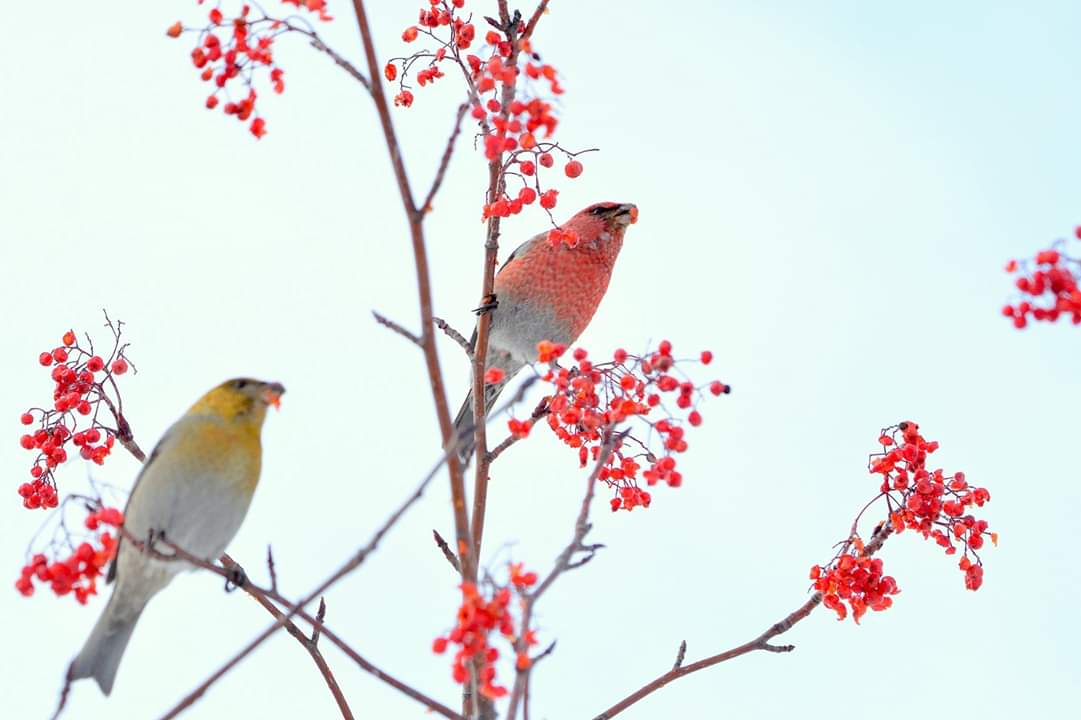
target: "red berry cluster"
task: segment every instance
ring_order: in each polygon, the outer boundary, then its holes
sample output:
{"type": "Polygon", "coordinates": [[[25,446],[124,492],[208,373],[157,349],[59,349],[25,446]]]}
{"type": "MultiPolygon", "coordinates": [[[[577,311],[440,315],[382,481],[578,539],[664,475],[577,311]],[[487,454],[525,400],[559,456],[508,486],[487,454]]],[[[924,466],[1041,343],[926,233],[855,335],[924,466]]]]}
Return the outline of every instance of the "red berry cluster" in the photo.
{"type": "Polygon", "coordinates": [[[524,182],[516,193],[506,191],[483,206],[483,218],[512,216],[538,200],[542,208],[549,211],[555,207],[558,193],[555,189],[541,190],[539,168],[552,168],[555,164],[554,152],[565,155],[564,174],[573,180],[583,173],[583,165],[575,156],[549,140],[558,125],[552,100],[564,92],[554,66],[539,61],[529,38],[521,38],[527,27],[520,19],[508,29],[486,31],[480,55],[466,53],[476,38],[476,28],[469,19],[458,16],[465,0],[429,0],[429,7],[421,7],[417,25],[406,28],[401,39],[409,44],[423,34],[438,43],[434,51],[420,51],[408,57],[393,58],[385,66],[384,75],[389,82],[398,81],[399,91],[394,100],[397,106],[410,107],[415,99],[407,83],[415,63],[426,59],[427,66],[413,74],[421,87],[446,76],[441,67],[448,61],[458,66],[466,80],[469,90],[471,116],[481,128],[485,159],[501,163],[503,174],[514,173],[524,182]]]}
{"type": "Polygon", "coordinates": [[[891,596],[900,592],[893,577],[883,574],[883,561],[879,558],[872,558],[865,554],[863,543],[855,536],[850,543],[846,543],[845,550],[834,562],[824,568],[818,565],[813,566],[810,573],[815,589],[823,595],[823,604],[837,613],[839,621],[847,617],[846,601],[851,606],[853,619],[858,623],[867,610],[882,611],[892,606],[891,596]]]}
{"type": "Polygon", "coordinates": [[[68,442],[78,449],[80,457],[101,465],[114,447],[116,431],[102,424],[98,417],[103,402],[110,411],[119,405],[119,397],[115,402],[106,393],[106,386],[116,389],[115,378],[127,372],[130,366],[124,354],[126,346],[120,344],[119,328],[110,325],[114,333],[114,348],[106,359],[94,353],[92,342],[86,350],[80,346],[73,331],[64,332],[60,346],[39,355],[38,362],[45,367],[52,367],[51,376],[54,384],[52,408],[33,408],[21,414],[20,421],[25,427],[37,423],[38,428],[20,436],[20,446],[37,454],[29,473],[33,479],[18,486],[18,493],[27,509],[58,507],[58,497],[54,470],[69,459],[68,442]]]}
{"type": "Polygon", "coordinates": [[[883,476],[880,489],[890,507],[889,521],[894,532],[900,533],[907,529],[915,530],[925,538],[932,538],[950,555],[957,553],[957,542],[963,546],[962,570],[966,572],[966,588],[977,590],[981,581],[972,581],[973,576],[982,578],[982,571],[970,571],[973,563],[967,556],[973,555],[977,568],[982,564],[976,552],[984,546],[985,536],[997,545],[997,534],[988,532],[988,522],[974,518],[968,509],[981,506],[990,500],[990,494],[985,488],[970,486],[962,472],[946,475],[942,469],[927,470],[927,457],[939,448],[938,442],[925,440],[919,433],[918,424],[911,422],[902,422],[883,431],[879,440],[885,451],[870,456],[869,472],[883,476]]]}
{"type": "Polygon", "coordinates": [[[44,553],[35,554],[21,570],[19,579],[15,583],[16,589],[23,595],[29,597],[35,592],[34,581],[46,583],[57,596],[72,594],[79,603],[85,605],[91,595],[96,594],[97,579],[116,552],[117,542],[112,533],[102,530],[102,526],[120,527],[123,522],[123,514],[115,508],[101,508],[87,515],[85,524],[88,529],[97,533],[94,542],[84,541],[73,549],[68,557],[50,562],[44,553]]]}
{"type": "MultiPolygon", "coordinates": [[[[630,434],[616,436],[614,447],[598,477],[612,488],[615,494],[610,503],[613,511],[649,507],[652,494],[638,486],[639,476],[651,487],[661,482],[678,488],[683,481],[674,456],[687,450],[685,427],[701,425],[702,417],[696,406],[706,390],[715,396],[730,392],[730,387],[718,380],[701,387],[686,379],[677,379],[673,374],[678,361],[672,354],[672,343],[663,340],[654,351],[639,358],[619,348],[610,362],[593,364],[584,348],[573,351],[575,365],[569,368],[556,367],[553,362],[565,352],[564,346],[545,341],[538,344],[538,362],[553,364],[541,378],[553,386],[555,392],[546,399],[549,428],[567,445],[577,449],[581,467],[600,457],[605,435],[622,423],[639,417],[649,431],[644,441],[630,434]],[[664,395],[674,395],[676,408],[688,412],[682,420],[664,406],[664,395]],[[645,417],[656,411],[666,416],[654,422],[645,417]]],[[[511,433],[520,437],[527,435],[531,425],[512,418],[507,425],[511,433]]],[[[707,365],[712,361],[712,353],[706,351],[694,360],[707,365]]]]}
{"type": "MultiPolygon", "coordinates": [[[[512,589],[519,593],[534,585],[538,579],[536,573],[524,571],[520,563],[509,567],[509,582],[504,587],[493,587],[488,598],[472,582],[461,583],[462,601],[457,614],[456,625],[446,636],[436,637],[432,646],[434,653],[443,654],[451,644],[457,646],[452,667],[452,678],[461,685],[469,678],[468,665],[474,657],[480,660],[479,675],[480,691],[484,696],[494,699],[505,696],[508,689],[496,683],[496,663],[500,656],[499,650],[490,644],[489,637],[495,629],[513,645],[516,641],[515,619],[511,611],[512,589]]],[[[516,656],[516,667],[521,670],[529,667],[530,657],[524,652],[516,656]]],[[[524,636],[527,647],[536,644],[534,632],[528,629],[524,636]]]]}
{"type": "MultiPolygon", "coordinates": [[[[265,16],[253,17],[250,6],[244,3],[235,17],[226,16],[218,6],[208,12],[208,24],[199,28],[187,28],[179,21],[170,26],[165,33],[170,37],[177,38],[185,31],[198,32],[198,43],[191,53],[192,62],[201,72],[200,77],[204,81],[213,83],[214,89],[204,102],[208,109],[217,108],[223,95],[222,112],[248,124],[249,131],[258,139],[266,134],[266,121],[256,114],[257,91],[254,86],[255,78],[263,71],[268,71],[269,81],[275,93],[284,92],[283,70],[275,64],[272,49],[275,39],[283,33],[300,30],[286,21],[265,16]],[[229,89],[234,80],[245,87],[246,93],[234,100],[229,89]]],[[[326,0],[281,0],[286,3],[315,13],[321,21],[329,21],[333,18],[326,13],[326,0]]]]}
{"type": "MultiPolygon", "coordinates": [[[[1060,248],[1064,243],[1060,240],[1055,246],[1037,253],[1032,262],[1012,260],[1005,267],[1007,273],[1021,273],[1014,282],[1019,292],[1030,298],[1002,307],[1002,314],[1012,320],[1016,328],[1021,329],[1027,326],[1028,320],[1053,322],[1062,317],[1070,317],[1073,324],[1081,324],[1081,290],[1077,284],[1081,275],[1081,259],[1068,257],[1060,248]]],[[[1081,239],[1081,225],[1075,229],[1076,238],[1081,239]]]]}

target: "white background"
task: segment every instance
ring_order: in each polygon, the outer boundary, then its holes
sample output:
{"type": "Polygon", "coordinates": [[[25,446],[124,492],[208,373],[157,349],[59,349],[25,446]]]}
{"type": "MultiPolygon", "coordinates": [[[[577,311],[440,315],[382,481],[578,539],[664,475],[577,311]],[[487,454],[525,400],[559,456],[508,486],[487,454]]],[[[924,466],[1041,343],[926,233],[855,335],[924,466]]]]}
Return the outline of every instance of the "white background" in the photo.
{"type": "MultiPolygon", "coordinates": [[[[903,591],[889,612],[842,624],[821,610],[786,636],[795,653],[752,655],[679,681],[629,711],[624,717],[832,717],[838,714],[1004,718],[1068,711],[1078,689],[1077,430],[1079,330],[1063,323],[1016,332],[998,313],[1012,286],[1001,265],[1068,235],[1079,221],[1078,9],[1074,3],[884,3],[556,3],[541,24],[535,44],[566,76],[560,138],[571,147],[601,146],[577,181],[562,179],[558,218],[602,198],[640,205],[605,302],[580,343],[601,355],[668,337],[685,356],[710,347],[717,358],[701,379],[723,378],[735,392],[704,407],[679,490],[657,489],[651,510],[613,514],[598,500],[592,539],[609,545],[591,565],[562,579],[540,605],[539,638],[559,644],[535,673],[533,718],[589,718],[670,666],[681,638],[693,660],[748,640],[804,601],[809,565],[825,560],[877,483],[864,469],[881,425],[912,418],[943,447],[934,459],[992,491],[985,513],[1002,542],[987,552],[984,589],[968,593],[954,559],[911,534],[890,541],[883,556],[903,591]]],[[[280,379],[290,390],[265,427],[265,472],[249,518],[229,550],[263,581],[265,544],[273,542],[283,588],[299,597],[365,541],[438,456],[438,435],[420,353],[370,320],[373,308],[416,328],[415,280],[404,220],[371,102],[352,80],[298,39],[284,38],[278,51],[288,90],[260,100],[270,133],[257,143],[238,122],[202,109],[205,90],[188,61],[189,44],[162,36],[176,18],[194,22],[207,8],[178,3],[16,3],[5,9],[0,118],[0,408],[8,419],[0,459],[8,487],[0,555],[13,583],[41,514],[21,509],[15,491],[30,463],[17,441],[19,412],[48,398],[52,385],[35,358],[70,327],[98,331],[101,307],[127,322],[139,373],[123,383],[137,438],[148,447],[202,391],[232,375],[280,379]]],[[[439,480],[366,565],[328,593],[328,622],[371,661],[454,706],[449,657],[432,655],[429,642],[452,625],[459,591],[429,533],[452,531],[445,478],[439,480]]],[[[69,718],[156,718],[268,623],[266,613],[241,593],[225,595],[216,576],[183,576],[145,612],[108,701],[91,682],[74,687],[69,718]]],[[[541,431],[495,466],[484,561],[521,560],[543,573],[570,535],[583,479],[573,455],[541,431]]],[[[25,600],[9,586],[0,595],[6,649],[0,654],[0,717],[44,717],[104,598],[85,608],[45,591],[25,600]]],[[[464,139],[428,227],[436,310],[468,333],[481,276],[483,160],[464,139]]],[[[281,632],[188,711],[189,717],[335,717],[336,708],[306,653],[281,632]]],[[[459,85],[449,76],[394,115],[417,188],[426,188],[449,127],[459,85]]],[[[358,718],[423,718],[427,712],[323,645],[358,718]]],[[[371,2],[381,56],[403,53],[398,37],[419,3],[371,2]]],[[[74,462],[59,475],[64,488],[82,488],[87,475],[128,484],[138,463],[119,453],[101,469],[74,462]]],[[[352,59],[362,57],[347,3],[335,1],[326,39],[352,59]]],[[[441,344],[453,406],[465,392],[466,361],[449,341],[441,344]]],[[[505,224],[509,247],[545,226],[536,209],[505,224]]]]}

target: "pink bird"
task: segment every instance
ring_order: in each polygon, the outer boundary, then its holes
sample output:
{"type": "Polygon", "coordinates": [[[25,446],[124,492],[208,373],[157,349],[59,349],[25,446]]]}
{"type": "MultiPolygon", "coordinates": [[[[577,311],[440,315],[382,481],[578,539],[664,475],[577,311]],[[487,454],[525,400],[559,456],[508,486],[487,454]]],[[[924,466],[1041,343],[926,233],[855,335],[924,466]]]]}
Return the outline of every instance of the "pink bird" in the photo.
{"type": "MultiPolygon", "coordinates": [[[[509,257],[496,275],[494,289],[496,307],[492,314],[486,363],[488,368],[499,367],[505,374],[501,382],[487,385],[485,389],[486,415],[509,380],[527,364],[537,360],[537,344],[545,340],[564,345],[572,344],[588,325],[606,292],[614,265],[622,246],[626,227],[637,220],[637,206],[602,201],[590,206],[575,215],[559,229],[568,241],[550,242],[548,231],[540,233],[518,247],[509,257]]],[[[465,462],[473,453],[473,395],[470,391],[457,416],[455,426],[459,439],[459,455],[465,462]]],[[[476,344],[476,329],[471,342],[476,344]]]]}

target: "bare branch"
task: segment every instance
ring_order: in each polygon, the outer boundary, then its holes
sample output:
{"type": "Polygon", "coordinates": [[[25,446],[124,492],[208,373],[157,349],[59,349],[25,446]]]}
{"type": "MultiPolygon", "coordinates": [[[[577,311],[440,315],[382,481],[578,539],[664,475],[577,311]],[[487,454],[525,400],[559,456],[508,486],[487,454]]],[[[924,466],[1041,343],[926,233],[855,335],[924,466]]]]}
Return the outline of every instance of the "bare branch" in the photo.
{"type": "Polygon", "coordinates": [[[311,642],[313,646],[317,645],[322,629],[322,625],[325,619],[326,611],[326,607],[325,598],[321,597],[320,600],[320,604],[315,618],[316,622],[313,627],[311,639],[311,642]]]}
{"type": "Polygon", "coordinates": [[[371,83],[367,77],[348,61],[331,48],[325,44],[322,40],[316,33],[299,28],[295,26],[289,26],[295,31],[300,32],[309,38],[311,46],[321,52],[326,54],[340,67],[361,84],[370,92],[372,91],[371,83]]]}
{"type": "MultiPolygon", "coordinates": [[[[376,550],[383,538],[413,504],[421,498],[428,485],[448,458],[450,454],[445,454],[402,505],[380,526],[366,545],[361,548],[334,573],[316,588],[295,604],[283,599],[287,612],[276,617],[276,621],[245,646],[172,709],[163,716],[162,720],[173,718],[197,700],[218,680],[296,615],[302,613],[305,606],[324,593],[342,578],[353,571],[363,563],[370,554],[376,550]]],[[[324,629],[324,633],[328,638],[332,636],[324,629]]],[[[452,713],[449,717],[458,717],[452,713]]]]}
{"type": "Polygon", "coordinates": [[[457,572],[461,573],[460,564],[456,556],[438,531],[433,529],[433,533],[434,539],[437,545],[442,551],[448,561],[457,572]]]}
{"type": "MultiPolygon", "coordinates": [[[[488,453],[488,459],[490,464],[510,447],[526,437],[522,435],[510,435],[488,453]]],[[[542,399],[532,413],[530,419],[533,423],[549,414],[550,410],[547,401],[542,399]]]]}
{"type": "Polygon", "coordinates": [[[405,338],[419,347],[423,347],[421,339],[399,324],[387,318],[376,311],[372,310],[372,314],[377,323],[384,326],[405,338]]]}
{"type": "Polygon", "coordinates": [[[461,129],[462,120],[469,106],[466,102],[459,106],[457,111],[452,132],[447,142],[431,187],[419,209],[423,214],[432,211],[431,203],[441,187],[461,129]]]}
{"type": "MultiPolygon", "coordinates": [[[[402,204],[408,220],[415,263],[422,332],[420,338],[444,448],[448,448],[454,440],[454,431],[446,395],[445,387],[432,329],[433,307],[430,279],[423,227],[424,213],[417,209],[383,88],[381,82],[373,82],[370,87],[397,183],[402,204]]],[[[472,580],[476,577],[476,566],[466,505],[463,471],[456,453],[448,453],[446,460],[450,480],[457,546],[463,577],[472,580]]],[[[379,65],[367,14],[363,0],[352,0],[370,75],[377,78],[379,65]]]]}
{"type": "Polygon", "coordinates": [[[433,323],[449,337],[460,346],[471,360],[474,355],[472,345],[466,340],[464,336],[451,326],[444,319],[437,317],[433,317],[433,323]]]}
{"type": "MultiPolygon", "coordinates": [[[[763,651],[777,653],[786,653],[795,650],[795,645],[773,645],[769,641],[773,638],[786,632],[809,615],[822,601],[823,597],[820,592],[815,592],[806,602],[779,622],[773,624],[764,632],[756,638],[744,644],[698,661],[686,666],[681,666],[683,644],[675,667],[670,671],[656,678],[594,718],[594,720],[608,720],[674,680],[698,671],[754,651],[763,651]]],[[[864,553],[869,556],[878,551],[888,536],[892,534],[892,528],[887,526],[864,547],[864,553]]]]}
{"type": "Polygon", "coordinates": [[[527,39],[531,37],[534,30],[540,18],[546,11],[549,0],[541,0],[527,24],[526,28],[522,35],[523,39],[527,39]]]}
{"type": "Polygon", "coordinates": [[[608,720],[655,691],[681,677],[757,650],[771,649],[776,652],[787,652],[795,648],[791,646],[783,646],[787,649],[775,648],[767,643],[769,639],[788,630],[795,624],[805,618],[822,600],[821,594],[816,593],[799,608],[781,621],[773,625],[758,637],[747,643],[683,667],[677,667],[657,678],[595,717],[594,720],[608,720]]]}
{"type": "MultiPolygon", "coordinates": [[[[579,566],[591,559],[600,545],[584,545],[583,541],[592,527],[588,520],[596,484],[601,472],[614,451],[618,434],[609,426],[605,431],[601,449],[586,484],[586,489],[575,524],[572,539],[560,554],[548,574],[532,593],[523,594],[522,607],[521,633],[515,643],[516,652],[522,653],[527,651],[526,632],[531,624],[535,604],[562,573],[579,566]],[[577,561],[572,560],[580,552],[588,553],[584,559],[577,561]]],[[[506,716],[508,720],[515,720],[518,706],[522,702],[532,669],[531,665],[518,670],[506,716]]]]}
{"type": "Polygon", "coordinates": [[[673,671],[679,669],[682,665],[685,658],[687,648],[687,644],[685,640],[683,640],[680,645],[677,654],[673,667],[673,671]]]}

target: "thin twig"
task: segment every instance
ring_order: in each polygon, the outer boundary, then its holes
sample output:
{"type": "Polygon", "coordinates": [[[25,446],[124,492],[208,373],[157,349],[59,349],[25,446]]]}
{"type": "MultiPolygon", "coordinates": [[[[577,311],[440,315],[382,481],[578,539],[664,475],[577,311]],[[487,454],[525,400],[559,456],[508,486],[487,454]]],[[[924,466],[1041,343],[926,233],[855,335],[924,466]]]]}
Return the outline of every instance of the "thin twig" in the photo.
{"type": "Polygon", "coordinates": [[[433,529],[433,533],[434,539],[437,545],[442,551],[447,560],[457,572],[461,572],[460,564],[457,557],[437,530],[433,529]]]}
{"type": "Polygon", "coordinates": [[[422,342],[420,338],[399,324],[393,321],[373,310],[372,314],[377,323],[384,326],[405,338],[415,345],[422,347],[422,342]]]}
{"type": "Polygon", "coordinates": [[[311,45],[315,49],[328,55],[335,63],[361,84],[371,93],[371,81],[351,63],[323,42],[323,40],[314,32],[291,24],[287,26],[293,31],[300,33],[308,37],[311,45]]]}
{"type": "MultiPolygon", "coordinates": [[[[527,436],[517,434],[510,435],[488,453],[489,464],[493,461],[513,445],[527,436]]],[[[532,423],[548,415],[550,411],[547,400],[542,399],[532,413],[530,419],[532,423]]]]}
{"type": "Polygon", "coordinates": [[[469,106],[468,103],[462,103],[457,111],[452,132],[447,142],[431,187],[428,192],[420,208],[421,213],[427,213],[432,211],[431,203],[438,192],[444,180],[461,128],[463,118],[469,106]]]}
{"type": "Polygon", "coordinates": [[[529,39],[531,36],[541,16],[546,10],[549,0],[541,0],[541,1],[528,22],[525,30],[522,35],[522,39],[529,39]]]}
{"type": "Polygon", "coordinates": [[[277,585],[277,578],[275,565],[271,547],[268,543],[267,550],[267,555],[266,559],[268,571],[271,583],[271,589],[276,592],[278,588],[277,585]]]}
{"type": "Polygon", "coordinates": [[[673,666],[673,670],[679,669],[682,665],[685,658],[687,648],[687,644],[685,640],[682,640],[678,649],[676,658],[673,666]]]}
{"type": "Polygon", "coordinates": [[[314,623],[312,632],[311,641],[313,646],[317,645],[322,629],[326,613],[326,607],[325,598],[321,596],[319,607],[315,617],[316,623],[314,623]]]}
{"type": "Polygon", "coordinates": [[[471,343],[460,333],[441,318],[437,317],[433,317],[433,323],[449,337],[460,346],[469,358],[472,359],[474,354],[471,343]]]}

